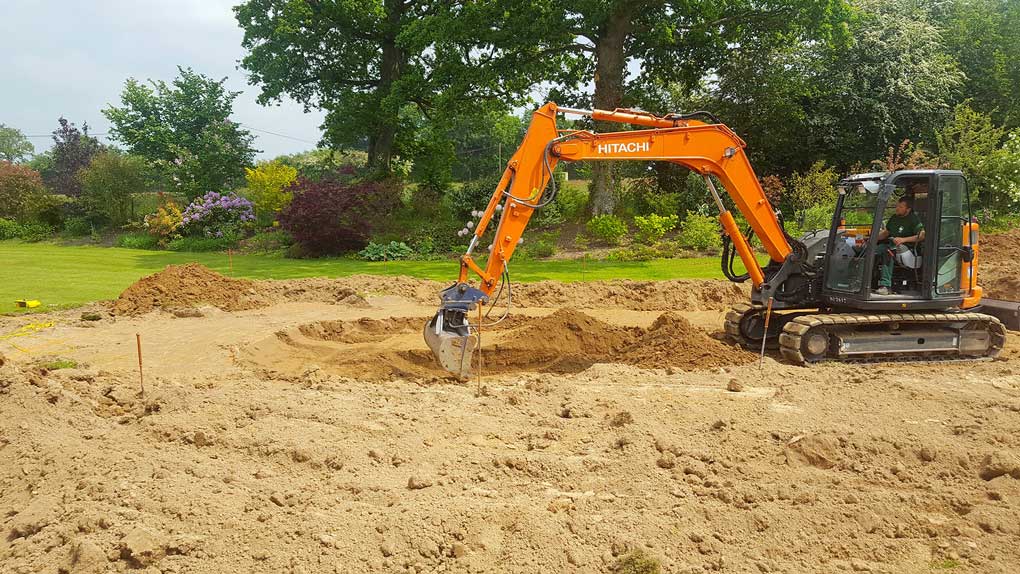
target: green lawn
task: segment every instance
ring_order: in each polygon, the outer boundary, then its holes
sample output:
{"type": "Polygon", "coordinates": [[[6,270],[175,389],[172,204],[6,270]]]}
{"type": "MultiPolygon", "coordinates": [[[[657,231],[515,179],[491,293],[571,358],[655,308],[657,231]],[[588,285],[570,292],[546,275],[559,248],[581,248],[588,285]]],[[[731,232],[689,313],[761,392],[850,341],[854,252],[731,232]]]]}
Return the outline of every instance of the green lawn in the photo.
{"type": "MultiPolygon", "coordinates": [[[[455,280],[458,269],[456,261],[430,261],[368,262],[341,258],[298,260],[269,255],[234,255],[231,274],[227,255],[220,253],[186,253],[89,246],[66,246],[49,243],[26,243],[10,240],[0,242],[0,267],[4,272],[0,284],[0,313],[15,311],[14,301],[18,299],[39,299],[48,307],[68,307],[99,300],[116,298],[122,290],[141,277],[158,271],[169,264],[197,262],[222,273],[239,277],[280,279],[306,277],[338,277],[354,274],[401,275],[445,281],[455,280]]],[[[514,261],[511,265],[512,277],[518,281],[556,280],[569,281],[615,279],[722,278],[718,258],[674,259],[627,263],[599,261],[514,261]]]]}

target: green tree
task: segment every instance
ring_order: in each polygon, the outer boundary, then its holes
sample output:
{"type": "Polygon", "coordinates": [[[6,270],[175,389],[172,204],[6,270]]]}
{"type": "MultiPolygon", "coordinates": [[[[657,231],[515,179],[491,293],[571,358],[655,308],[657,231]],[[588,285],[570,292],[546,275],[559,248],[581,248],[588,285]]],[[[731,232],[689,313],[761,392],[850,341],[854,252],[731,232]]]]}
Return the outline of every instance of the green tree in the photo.
{"type": "Polygon", "coordinates": [[[785,174],[804,170],[817,160],[825,160],[842,171],[885,154],[887,148],[906,139],[933,142],[935,132],[943,126],[963,90],[964,78],[954,60],[946,52],[930,4],[913,0],[855,0],[853,16],[849,21],[847,41],[827,43],[804,41],[733,54],[720,68],[717,80],[707,86],[708,98],[695,99],[696,104],[713,110],[747,140],[753,164],[762,172],[785,174]]]}
{"type": "Polygon", "coordinates": [[[143,158],[123,154],[112,151],[106,151],[95,156],[90,165],[81,172],[83,206],[90,217],[117,226],[127,223],[132,215],[132,194],[144,192],[148,189],[147,166],[143,158]]]}
{"type": "MultiPolygon", "coordinates": [[[[825,44],[846,16],[844,0],[739,0],[724,2],[708,0],[654,2],[645,0],[549,0],[554,9],[563,14],[557,25],[567,34],[548,34],[549,49],[566,48],[572,57],[559,80],[568,102],[591,103],[597,108],[606,109],[640,104],[649,109],[658,107],[663,89],[667,85],[687,95],[735,54],[802,39],[825,44]],[[587,85],[593,78],[594,91],[590,99],[577,93],[578,87],[587,85]],[[628,64],[640,61],[640,72],[632,79],[627,78],[628,64]]],[[[591,207],[595,213],[610,213],[615,205],[615,186],[609,163],[592,164],[591,207]]],[[[619,124],[596,122],[595,128],[600,131],[621,129],[619,124]]]]}
{"type": "Polygon", "coordinates": [[[21,131],[16,128],[0,124],[0,160],[5,160],[11,162],[19,162],[30,156],[34,153],[34,147],[21,131]]]}
{"type": "Polygon", "coordinates": [[[1020,44],[1017,40],[1017,32],[1020,28],[1020,4],[1014,0],[965,0],[945,3],[941,18],[943,39],[947,50],[958,62],[966,77],[964,90],[975,109],[990,114],[995,122],[1010,128],[1020,126],[1020,44]]]}
{"type": "Polygon", "coordinates": [[[289,96],[309,107],[323,108],[328,113],[323,126],[325,144],[338,149],[349,147],[367,149],[369,166],[389,172],[394,156],[429,159],[432,152],[414,132],[428,127],[433,136],[442,134],[448,120],[469,109],[505,109],[523,102],[531,87],[561,70],[562,52],[549,52],[535,39],[553,33],[567,37],[558,20],[563,15],[542,4],[511,0],[505,2],[373,0],[248,0],[234,9],[244,33],[243,47],[249,52],[242,61],[252,83],[261,87],[260,102],[267,103],[289,96]]]}
{"type": "Polygon", "coordinates": [[[799,213],[815,205],[834,206],[837,192],[835,186],[839,177],[834,169],[826,165],[824,161],[816,161],[805,173],[794,173],[790,178],[786,188],[785,203],[791,208],[794,213],[799,213]]]}
{"type": "Polygon", "coordinates": [[[220,191],[241,179],[244,167],[252,164],[256,150],[251,147],[254,137],[237,123],[230,120],[234,101],[241,92],[230,92],[224,87],[225,79],[214,80],[187,68],[178,68],[180,75],[169,84],[162,81],[150,81],[147,85],[132,79],[127,80],[121,96],[122,107],[111,106],[102,112],[111,123],[110,133],[134,154],[142,157],[160,168],[178,190],[191,199],[210,191],[220,191]]]}
{"type": "Polygon", "coordinates": [[[270,225],[275,218],[277,213],[286,207],[293,198],[293,194],[288,188],[297,179],[298,173],[297,169],[277,161],[259,163],[254,169],[246,168],[245,173],[247,188],[245,194],[254,204],[256,216],[260,225],[270,225]]]}

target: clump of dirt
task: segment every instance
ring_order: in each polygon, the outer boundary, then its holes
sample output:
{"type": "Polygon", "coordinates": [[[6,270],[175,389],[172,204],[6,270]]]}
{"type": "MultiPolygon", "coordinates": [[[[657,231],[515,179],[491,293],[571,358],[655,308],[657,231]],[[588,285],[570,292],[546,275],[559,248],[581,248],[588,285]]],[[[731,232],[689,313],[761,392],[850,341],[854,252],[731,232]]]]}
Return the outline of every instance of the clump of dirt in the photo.
{"type": "Polygon", "coordinates": [[[1020,254],[1020,229],[1014,229],[1003,233],[982,235],[980,241],[980,247],[978,264],[979,274],[979,282],[982,286],[986,295],[994,298],[1008,300],[1020,300],[1020,263],[1017,259],[1017,254],[1020,254]]]}
{"type": "Polygon", "coordinates": [[[260,295],[253,280],[226,277],[198,264],[168,265],[163,271],[143,278],[126,289],[114,303],[113,312],[119,315],[140,315],[156,309],[167,309],[179,307],[192,307],[204,304],[211,305],[227,311],[239,311],[268,306],[272,302],[260,295]]]}
{"type": "MultiPolygon", "coordinates": [[[[703,369],[752,362],[754,355],[716,339],[674,312],[662,314],[648,329],[613,325],[572,309],[563,309],[543,317],[515,317],[483,333],[483,371],[492,374],[522,372],[577,373],[599,363],[617,363],[649,368],[703,369]]],[[[430,378],[445,376],[420,336],[424,320],[418,316],[377,320],[365,318],[352,321],[317,322],[282,331],[245,349],[244,362],[266,371],[301,374],[312,364],[338,375],[367,380],[376,380],[398,376],[406,378],[430,378]]]]}

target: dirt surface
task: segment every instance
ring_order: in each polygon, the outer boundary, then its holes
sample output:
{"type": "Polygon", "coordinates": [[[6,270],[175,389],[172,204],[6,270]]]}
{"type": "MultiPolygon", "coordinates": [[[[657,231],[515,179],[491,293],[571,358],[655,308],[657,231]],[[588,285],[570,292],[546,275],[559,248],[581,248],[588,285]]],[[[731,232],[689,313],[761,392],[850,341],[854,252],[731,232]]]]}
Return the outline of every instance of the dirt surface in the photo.
{"type": "Polygon", "coordinates": [[[1020,301],[1020,229],[1014,229],[1007,232],[998,234],[986,234],[981,236],[979,242],[980,247],[979,256],[979,283],[983,286],[985,293],[990,297],[1003,300],[1020,301]]]}
{"type": "MultiPolygon", "coordinates": [[[[666,572],[953,572],[1012,573],[1020,559],[1020,344],[1011,333],[1001,360],[961,363],[792,366],[769,354],[764,362],[717,339],[726,298],[741,299],[723,282],[605,283],[563,291],[540,285],[521,288],[523,306],[502,325],[482,333],[487,366],[480,385],[439,376],[426,359],[420,328],[434,308],[436,283],[384,278],[248,283],[255,306],[237,311],[203,293],[161,300],[171,307],[120,315],[115,305],[0,320],[0,572],[24,573],[615,572],[653,560],[666,572]],[[583,296],[586,288],[647,296],[633,302],[609,294],[604,306],[583,296]],[[139,394],[135,333],[142,336],[145,394],[139,394]],[[576,295],[586,306],[557,302],[576,295]]],[[[127,290],[144,293],[163,278],[127,290]]]]}

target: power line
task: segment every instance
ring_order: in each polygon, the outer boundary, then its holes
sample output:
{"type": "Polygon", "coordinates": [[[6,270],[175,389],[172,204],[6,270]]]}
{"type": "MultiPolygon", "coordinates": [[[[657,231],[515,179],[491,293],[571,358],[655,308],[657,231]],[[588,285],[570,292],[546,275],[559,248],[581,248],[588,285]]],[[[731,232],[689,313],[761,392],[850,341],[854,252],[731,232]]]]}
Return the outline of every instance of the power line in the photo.
{"type": "Polygon", "coordinates": [[[253,127],[247,124],[242,123],[241,125],[251,130],[292,140],[312,145],[318,145],[318,142],[314,142],[307,140],[287,135],[274,132],[253,127]]]}

